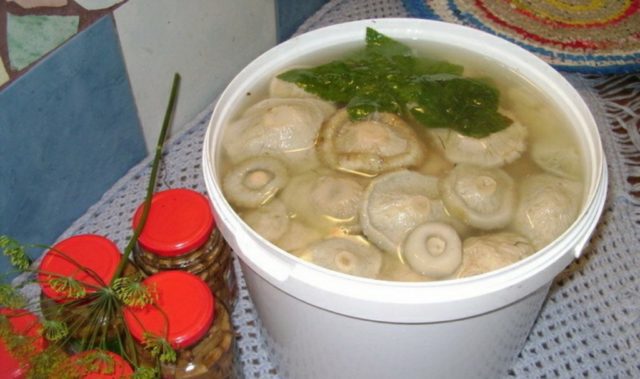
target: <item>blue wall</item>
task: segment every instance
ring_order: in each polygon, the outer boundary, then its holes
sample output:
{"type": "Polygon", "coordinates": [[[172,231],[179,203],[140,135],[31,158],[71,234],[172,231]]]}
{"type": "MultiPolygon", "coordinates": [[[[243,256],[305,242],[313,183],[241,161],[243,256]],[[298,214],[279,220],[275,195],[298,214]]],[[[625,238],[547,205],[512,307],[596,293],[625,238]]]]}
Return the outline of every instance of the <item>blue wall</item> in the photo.
{"type": "MultiPolygon", "coordinates": [[[[147,154],[135,105],[112,17],[104,17],[77,35],[0,92],[0,234],[6,234],[25,243],[52,243],[72,222],[86,211],[116,181],[147,154]]],[[[3,255],[0,259],[0,272],[7,271],[7,260],[3,255]]]]}

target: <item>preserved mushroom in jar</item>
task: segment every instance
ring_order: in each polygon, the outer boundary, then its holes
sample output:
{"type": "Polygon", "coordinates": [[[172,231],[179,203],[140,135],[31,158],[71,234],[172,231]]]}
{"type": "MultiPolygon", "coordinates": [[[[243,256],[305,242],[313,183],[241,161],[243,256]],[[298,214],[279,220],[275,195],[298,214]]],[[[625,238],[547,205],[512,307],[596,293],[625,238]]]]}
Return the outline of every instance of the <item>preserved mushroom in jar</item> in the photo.
{"type": "MultiPolygon", "coordinates": [[[[69,329],[72,339],[70,346],[72,350],[96,333],[97,328],[91,326],[87,319],[88,306],[75,305],[82,301],[76,295],[63,290],[57,291],[52,284],[56,278],[72,277],[82,286],[86,295],[96,291],[96,288],[108,286],[114,276],[123,257],[115,243],[103,236],[91,234],[83,234],[70,237],[59,242],[46,252],[40,264],[37,279],[41,289],[41,309],[45,318],[64,322],[69,329]]],[[[100,321],[106,332],[107,337],[115,337],[122,325],[120,323],[105,319],[100,321]]],[[[128,264],[125,268],[125,274],[134,274],[138,271],[133,264],[128,264]]]]}
{"type": "Polygon", "coordinates": [[[144,281],[145,285],[154,287],[157,294],[157,303],[140,308],[130,307],[125,310],[125,321],[133,337],[138,341],[137,348],[143,362],[155,362],[149,352],[141,346],[147,335],[164,337],[176,352],[176,363],[161,363],[161,377],[168,379],[200,379],[237,378],[237,367],[235,337],[229,314],[224,305],[218,302],[203,280],[192,274],[182,271],[165,271],[148,277],[144,281]]]}
{"type": "MultiPolygon", "coordinates": [[[[218,299],[233,309],[237,296],[237,290],[232,262],[232,253],[231,249],[216,226],[209,200],[203,195],[195,191],[187,189],[171,189],[156,193],[153,197],[145,225],[139,237],[137,245],[133,252],[133,259],[141,269],[148,275],[168,270],[183,270],[199,276],[207,283],[218,299]]],[[[137,208],[133,218],[133,226],[135,230],[142,217],[144,208],[144,203],[137,208]]]]}

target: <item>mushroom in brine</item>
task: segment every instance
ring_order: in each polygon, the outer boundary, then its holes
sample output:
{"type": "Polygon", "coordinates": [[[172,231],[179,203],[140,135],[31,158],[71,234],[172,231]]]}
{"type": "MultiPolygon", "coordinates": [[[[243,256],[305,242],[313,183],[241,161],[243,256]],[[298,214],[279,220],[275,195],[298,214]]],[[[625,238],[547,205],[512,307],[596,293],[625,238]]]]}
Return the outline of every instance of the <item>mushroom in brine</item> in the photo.
{"type": "Polygon", "coordinates": [[[581,185],[577,182],[548,174],[537,174],[524,179],[520,187],[519,196],[519,203],[514,218],[514,230],[530,239],[536,249],[541,249],[558,237],[575,221],[578,213],[582,192],[581,185]]]}
{"type": "Polygon", "coordinates": [[[515,208],[516,192],[513,180],[504,170],[493,168],[485,168],[464,164],[460,164],[450,171],[448,175],[440,181],[440,189],[445,206],[450,212],[461,219],[470,226],[485,230],[495,229],[504,227],[511,221],[515,208]]]}
{"type": "Polygon", "coordinates": [[[272,198],[285,186],[288,181],[288,173],[286,167],[278,159],[270,157],[251,157],[234,166],[225,176],[222,182],[222,187],[227,198],[232,204],[240,207],[255,208],[267,202],[272,198]]]}
{"type": "Polygon", "coordinates": [[[373,179],[366,189],[364,196],[364,201],[360,210],[360,220],[364,235],[373,243],[381,249],[393,255],[399,255],[400,246],[409,232],[419,225],[429,221],[440,221],[447,217],[438,191],[438,178],[421,174],[408,170],[399,170],[383,174],[373,179]]]}
{"type": "Polygon", "coordinates": [[[465,277],[477,275],[499,269],[514,263],[534,253],[535,249],[528,239],[518,234],[510,232],[499,232],[480,236],[476,236],[468,238],[463,241],[463,258],[462,265],[457,275],[459,277],[465,277]]]}
{"type": "Polygon", "coordinates": [[[417,136],[410,126],[399,117],[390,113],[375,113],[362,120],[351,120],[346,109],[341,109],[332,116],[322,128],[318,146],[322,159],[331,167],[338,170],[371,177],[384,172],[402,168],[415,167],[422,163],[424,156],[425,146],[419,141],[417,136]]]}
{"type": "Polygon", "coordinates": [[[346,236],[344,237],[331,237],[318,242],[311,245],[302,251],[295,253],[300,257],[323,267],[336,271],[351,275],[370,278],[376,278],[380,271],[382,266],[382,252],[362,238],[353,236],[346,236]]]}
{"type": "Polygon", "coordinates": [[[458,234],[454,228],[446,223],[438,222],[427,222],[416,227],[408,234],[402,245],[402,257],[411,269],[422,275],[438,279],[444,278],[454,273],[458,268],[462,259],[462,243],[458,234]]]}
{"type": "Polygon", "coordinates": [[[289,169],[295,172],[300,172],[317,167],[319,163],[315,147],[321,125],[335,110],[331,104],[320,100],[296,98],[283,99],[278,98],[264,100],[254,105],[245,111],[240,118],[228,126],[223,140],[223,147],[232,162],[237,163],[252,156],[272,156],[279,159],[286,164],[289,169]]]}
{"type": "Polygon", "coordinates": [[[526,149],[527,129],[520,123],[516,121],[506,128],[482,138],[478,138],[467,136],[450,129],[440,128],[429,129],[428,131],[433,141],[433,145],[439,148],[452,163],[471,164],[483,167],[500,167],[512,162],[519,158],[526,149]]]}

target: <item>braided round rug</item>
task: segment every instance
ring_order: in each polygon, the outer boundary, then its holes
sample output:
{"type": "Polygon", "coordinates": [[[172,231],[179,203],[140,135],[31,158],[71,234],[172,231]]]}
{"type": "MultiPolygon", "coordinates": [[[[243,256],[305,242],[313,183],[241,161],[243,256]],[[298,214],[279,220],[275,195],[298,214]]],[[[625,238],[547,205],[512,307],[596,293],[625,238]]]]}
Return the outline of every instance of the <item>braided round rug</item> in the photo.
{"type": "Polygon", "coordinates": [[[640,71],[640,0],[403,0],[406,10],[414,17],[432,19],[461,24],[483,30],[509,40],[531,51],[550,64],[561,70],[586,73],[626,73],[640,71]]]}

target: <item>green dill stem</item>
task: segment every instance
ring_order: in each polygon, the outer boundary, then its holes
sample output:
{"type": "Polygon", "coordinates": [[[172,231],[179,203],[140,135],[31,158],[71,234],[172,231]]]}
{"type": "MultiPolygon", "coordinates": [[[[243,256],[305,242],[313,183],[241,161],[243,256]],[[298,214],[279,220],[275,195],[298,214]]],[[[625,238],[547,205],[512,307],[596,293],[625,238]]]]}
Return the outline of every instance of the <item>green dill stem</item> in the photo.
{"type": "Polygon", "coordinates": [[[150,176],[143,208],[140,220],[134,231],[133,235],[129,241],[123,253],[123,257],[109,285],[112,286],[115,280],[121,276],[131,253],[145,225],[151,203],[151,199],[155,189],[157,177],[157,173],[162,155],[163,147],[166,135],[172,118],[180,80],[180,75],[175,73],[169,100],[165,114],[162,127],[155,150],[155,154],[150,176]]]}

